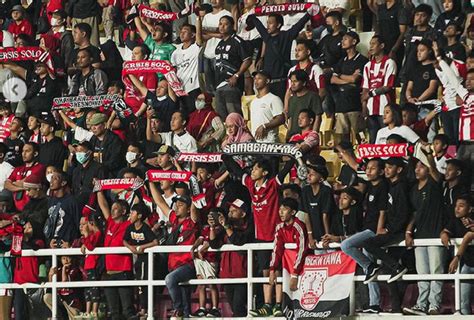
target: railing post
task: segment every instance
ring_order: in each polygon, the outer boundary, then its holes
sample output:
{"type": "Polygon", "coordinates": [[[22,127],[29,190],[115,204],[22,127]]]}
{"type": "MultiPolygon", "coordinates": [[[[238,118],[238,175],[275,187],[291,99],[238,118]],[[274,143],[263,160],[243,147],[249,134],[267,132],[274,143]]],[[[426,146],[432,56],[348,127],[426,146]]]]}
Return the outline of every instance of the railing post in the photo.
{"type": "MultiPolygon", "coordinates": [[[[455,293],[455,302],[454,300],[455,306],[455,312],[461,310],[461,308],[460,303],[461,305],[460,298],[460,281],[459,277],[460,271],[460,261],[458,261],[458,267],[455,273],[454,287],[455,293]]],[[[455,242],[454,245],[454,255],[457,255],[458,251],[458,248],[455,242]]]]}
{"type": "MultiPolygon", "coordinates": [[[[57,318],[57,286],[56,288],[57,282],[57,276],[55,272],[52,277],[52,286],[51,290],[52,294],[52,320],[56,320],[57,318]]],[[[52,256],[52,268],[57,268],[57,255],[53,251],[52,256]]]]}
{"type": "Polygon", "coordinates": [[[252,280],[253,274],[253,250],[251,249],[247,249],[247,305],[248,315],[250,314],[250,310],[253,309],[253,284],[252,280]]]}
{"type": "Polygon", "coordinates": [[[352,316],[355,314],[355,305],[356,289],[355,291],[356,283],[354,279],[351,284],[351,286],[349,300],[350,305],[349,306],[349,315],[352,316]]]}
{"type": "Polygon", "coordinates": [[[154,289],[153,284],[154,276],[153,278],[154,270],[154,265],[153,252],[151,251],[149,252],[148,253],[148,278],[147,276],[148,282],[148,289],[147,287],[148,294],[147,298],[148,302],[148,315],[147,320],[153,320],[154,318],[153,313],[154,309],[153,302],[154,298],[153,295],[154,289]]]}

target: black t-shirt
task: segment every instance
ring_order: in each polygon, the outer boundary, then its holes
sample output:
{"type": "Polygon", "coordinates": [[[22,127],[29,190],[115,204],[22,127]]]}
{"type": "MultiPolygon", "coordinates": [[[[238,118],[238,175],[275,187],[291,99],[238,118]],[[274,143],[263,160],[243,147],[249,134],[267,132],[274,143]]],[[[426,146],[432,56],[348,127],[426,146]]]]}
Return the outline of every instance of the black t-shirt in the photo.
{"type": "Polygon", "coordinates": [[[48,215],[52,215],[56,211],[56,206],[60,206],[58,214],[58,219],[56,223],[54,238],[67,242],[72,243],[72,241],[80,237],[79,230],[79,224],[81,216],[80,208],[74,196],[70,194],[68,194],[61,198],[51,197],[48,198],[48,215]]]}
{"type": "Polygon", "coordinates": [[[358,177],[357,172],[354,170],[349,166],[345,164],[344,164],[341,169],[338,179],[341,183],[347,187],[353,186],[358,184],[361,181],[358,177]]]}
{"type": "MultiPolygon", "coordinates": [[[[96,63],[101,62],[101,60],[100,55],[101,51],[98,47],[91,45],[83,49],[88,49],[90,52],[92,56],[92,63],[96,63]]],[[[77,48],[73,48],[75,49],[73,50],[71,60],[73,64],[77,62],[77,55],[78,53],[81,49],[77,48]]]]}
{"type": "Polygon", "coordinates": [[[348,215],[343,214],[342,210],[338,209],[331,218],[330,234],[338,236],[350,236],[355,234],[361,230],[362,222],[362,210],[359,204],[351,207],[348,215]]]}
{"type": "Polygon", "coordinates": [[[430,177],[425,186],[420,189],[418,187],[418,182],[413,186],[410,193],[410,198],[414,211],[415,222],[414,237],[419,238],[437,238],[442,230],[446,220],[445,209],[443,203],[442,190],[440,185],[430,177]]]}
{"type": "MultiPolygon", "coordinates": [[[[234,34],[226,40],[222,39],[218,44],[215,50],[216,58],[216,70],[215,77],[217,86],[228,79],[236,73],[238,72],[243,61],[251,59],[252,53],[248,43],[235,34],[234,34]]],[[[245,77],[241,76],[238,79],[238,83],[239,87],[243,88],[244,78],[245,77]]]]}
{"type": "Polygon", "coordinates": [[[469,193],[468,188],[467,188],[462,184],[458,184],[451,188],[449,187],[448,182],[444,182],[443,187],[443,200],[446,211],[449,219],[454,218],[455,218],[454,210],[455,208],[455,202],[457,198],[461,195],[463,195],[469,193]]]}
{"type": "Polygon", "coordinates": [[[377,6],[377,25],[379,34],[385,39],[386,43],[385,48],[387,52],[392,49],[396,42],[396,41],[400,34],[400,25],[409,25],[411,21],[411,14],[409,10],[404,7],[400,1],[395,1],[395,4],[390,8],[388,8],[386,3],[377,6]]]}
{"type": "Polygon", "coordinates": [[[377,185],[373,185],[369,182],[367,185],[367,191],[365,199],[365,205],[366,209],[364,221],[364,229],[369,229],[375,232],[377,231],[378,222],[380,214],[380,211],[386,211],[388,204],[388,193],[389,189],[388,182],[383,178],[377,185]]]}
{"type": "Polygon", "coordinates": [[[141,227],[138,229],[136,229],[134,224],[129,225],[126,230],[124,236],[123,240],[127,241],[130,245],[135,246],[137,246],[147,244],[155,240],[156,238],[155,234],[153,232],[149,226],[145,223],[143,223],[141,227]]]}
{"type": "MultiPolygon", "coordinates": [[[[469,230],[465,227],[460,218],[452,218],[447,224],[446,228],[450,233],[451,238],[463,238],[464,236],[469,230]]],[[[474,267],[474,246],[468,246],[462,258],[462,261],[467,265],[471,267],[474,267]]],[[[470,219],[474,219],[474,215],[473,217],[471,214],[470,219]]]]}
{"type": "Polygon", "coordinates": [[[452,59],[458,60],[461,61],[466,61],[467,57],[466,53],[466,49],[462,43],[458,42],[450,46],[446,46],[444,49],[446,56],[452,59]]]}
{"type": "Polygon", "coordinates": [[[161,132],[166,132],[170,131],[170,124],[171,118],[174,112],[178,111],[178,108],[175,102],[171,98],[167,96],[163,99],[163,97],[158,98],[154,92],[148,91],[146,97],[147,103],[151,103],[152,108],[155,110],[161,123],[161,132]]]}
{"type": "Polygon", "coordinates": [[[324,212],[330,215],[331,217],[335,207],[332,189],[326,185],[321,184],[319,192],[314,196],[311,186],[305,186],[302,190],[302,211],[306,212],[309,215],[312,227],[313,236],[315,240],[319,241],[321,237],[325,234],[322,216],[324,212]]]}
{"type": "MultiPolygon", "coordinates": [[[[334,97],[335,102],[335,113],[341,113],[359,111],[363,110],[360,98],[362,77],[356,84],[333,85],[338,89],[334,97]]],[[[338,62],[334,69],[335,73],[342,75],[352,75],[356,70],[360,70],[361,75],[363,73],[364,67],[369,60],[364,56],[358,53],[351,59],[345,57],[338,62]]]]}
{"type": "Polygon", "coordinates": [[[55,136],[51,141],[40,144],[39,161],[40,163],[46,166],[53,166],[60,169],[64,167],[64,161],[68,155],[68,151],[60,138],[55,136]]]}
{"type": "Polygon", "coordinates": [[[417,43],[423,39],[433,40],[432,41],[436,39],[436,33],[434,29],[428,26],[426,31],[419,31],[414,28],[410,28],[406,34],[404,38],[405,50],[405,61],[402,68],[403,79],[404,81],[411,71],[416,67],[417,63],[417,43]]]}
{"type": "Polygon", "coordinates": [[[386,216],[385,226],[390,234],[397,234],[404,233],[408,222],[409,217],[412,211],[409,198],[409,186],[406,181],[406,180],[402,178],[395,182],[390,184],[388,198],[388,204],[386,216]]]}
{"type": "Polygon", "coordinates": [[[336,35],[328,34],[322,39],[318,45],[317,49],[320,53],[320,59],[321,67],[326,68],[333,68],[341,58],[345,55],[345,51],[342,49],[341,44],[344,33],[340,32],[336,35]]]}
{"type": "Polygon", "coordinates": [[[7,153],[5,159],[8,163],[10,163],[13,167],[17,167],[23,164],[22,155],[22,149],[25,142],[25,138],[22,134],[16,139],[11,139],[9,136],[4,142],[7,147],[7,153]]]}
{"type": "MultiPolygon", "coordinates": [[[[408,80],[413,81],[413,85],[412,96],[415,97],[420,97],[423,93],[430,85],[430,81],[434,80],[438,80],[433,64],[421,65],[423,64],[417,64],[413,69],[408,71],[408,80]]],[[[437,97],[437,91],[435,90],[433,94],[425,100],[436,99],[437,97]]]]}

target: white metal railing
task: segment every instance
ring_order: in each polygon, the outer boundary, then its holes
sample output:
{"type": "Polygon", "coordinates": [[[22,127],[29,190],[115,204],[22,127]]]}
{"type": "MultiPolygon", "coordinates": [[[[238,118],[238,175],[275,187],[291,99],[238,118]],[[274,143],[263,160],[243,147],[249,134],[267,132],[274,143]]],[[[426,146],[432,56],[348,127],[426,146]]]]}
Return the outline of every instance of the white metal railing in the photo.
{"type": "MultiPolygon", "coordinates": [[[[98,281],[57,282],[57,276],[53,274],[52,281],[40,284],[29,283],[23,284],[6,283],[0,284],[0,289],[52,288],[52,320],[57,319],[57,288],[66,288],[103,287],[126,286],[146,286],[148,290],[148,320],[153,320],[153,286],[165,286],[165,280],[153,280],[154,260],[154,254],[163,253],[190,252],[192,246],[158,246],[144,250],[148,257],[148,280],[98,281]]],[[[253,283],[267,283],[268,277],[253,277],[253,252],[260,250],[273,250],[273,243],[252,243],[241,246],[231,245],[225,245],[218,250],[209,249],[212,251],[247,251],[247,278],[194,279],[182,284],[185,285],[214,284],[234,284],[238,283],[247,284],[247,310],[253,309],[253,283]]],[[[460,310],[460,280],[474,280],[474,274],[460,274],[459,266],[455,274],[406,274],[400,279],[407,281],[454,280],[455,288],[455,310],[460,310]]],[[[52,267],[57,267],[58,256],[69,255],[83,255],[79,248],[72,248],[68,249],[55,249],[23,250],[21,256],[52,257],[52,267]]],[[[106,248],[102,247],[87,252],[87,254],[132,254],[126,247],[112,247],[106,248]]],[[[440,239],[414,239],[414,246],[442,246],[440,239]]],[[[350,297],[350,312],[354,315],[355,307],[355,281],[363,281],[365,276],[355,276],[350,297]]],[[[457,254],[457,248],[461,243],[463,239],[452,239],[450,245],[454,247],[454,254],[457,254]]],[[[376,280],[386,281],[390,275],[379,275],[376,280]]],[[[339,243],[332,243],[329,248],[339,248],[339,243]]],[[[285,248],[292,249],[296,248],[295,244],[288,244],[285,248]]],[[[404,247],[406,242],[402,241],[394,246],[404,247]]],[[[279,277],[276,281],[281,282],[283,278],[279,277]]],[[[5,256],[10,255],[6,252],[5,256]]]]}

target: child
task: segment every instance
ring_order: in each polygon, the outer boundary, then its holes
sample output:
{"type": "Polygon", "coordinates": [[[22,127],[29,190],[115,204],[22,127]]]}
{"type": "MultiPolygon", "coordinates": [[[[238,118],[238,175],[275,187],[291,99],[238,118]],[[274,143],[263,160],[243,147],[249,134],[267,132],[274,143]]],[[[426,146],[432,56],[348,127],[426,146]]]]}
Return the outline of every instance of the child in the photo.
{"type": "MultiPolygon", "coordinates": [[[[201,236],[195,242],[191,249],[193,256],[194,264],[196,271],[196,275],[198,279],[213,279],[217,278],[217,274],[218,266],[216,253],[212,252],[207,252],[210,245],[209,240],[211,228],[215,228],[214,224],[217,220],[218,215],[223,213],[218,209],[212,209],[208,216],[208,224],[210,225],[205,226],[201,232],[201,236]],[[202,246],[198,251],[197,249],[202,245],[202,246]]],[[[221,314],[218,308],[219,300],[219,293],[216,285],[210,285],[212,305],[212,309],[208,310],[206,308],[206,285],[198,285],[199,299],[199,308],[196,312],[192,314],[192,317],[221,317],[221,314]]]]}
{"type": "Polygon", "coordinates": [[[210,209],[216,207],[215,202],[215,193],[216,193],[214,181],[212,177],[213,172],[213,168],[211,164],[203,163],[196,163],[196,177],[202,188],[203,193],[205,194],[206,206],[201,209],[201,214],[202,220],[200,221],[205,221],[208,213],[210,212],[210,209]]]}
{"type": "Polygon", "coordinates": [[[433,142],[432,146],[434,153],[435,157],[434,158],[438,172],[444,175],[446,171],[447,164],[447,160],[452,159],[452,157],[447,154],[447,150],[449,145],[449,137],[444,134],[438,134],[433,138],[433,142]]]}
{"type": "MultiPolygon", "coordinates": [[[[307,244],[307,237],[304,223],[294,217],[298,210],[298,203],[295,199],[289,198],[285,198],[280,201],[279,214],[282,223],[277,225],[275,232],[275,237],[272,258],[270,262],[270,267],[269,284],[272,286],[276,285],[276,304],[273,309],[273,316],[284,316],[281,309],[282,293],[282,284],[276,284],[276,279],[281,273],[281,263],[283,256],[285,244],[296,242],[297,246],[296,250],[297,254],[291,275],[289,286],[292,291],[297,290],[298,282],[298,277],[301,273],[303,269],[305,259],[307,244]]],[[[265,299],[267,299],[266,295],[272,291],[264,291],[265,299]]]]}
{"type": "MultiPolygon", "coordinates": [[[[474,230],[473,225],[474,217],[472,213],[473,203],[471,199],[467,196],[461,196],[456,199],[455,212],[455,218],[452,218],[440,235],[442,243],[448,248],[450,244],[450,238],[463,238],[462,244],[458,249],[458,253],[451,261],[449,268],[449,273],[454,273],[457,271],[459,263],[462,261],[461,274],[474,274],[474,247],[469,245],[474,238],[474,230]]],[[[461,312],[462,315],[467,315],[471,314],[471,292],[474,285],[468,281],[464,282],[461,282],[461,310],[456,310],[461,312]]]]}
{"type": "MultiPolygon", "coordinates": [[[[123,239],[123,244],[133,253],[138,255],[134,265],[135,279],[138,280],[146,280],[148,275],[147,264],[147,255],[143,254],[145,249],[158,245],[158,242],[151,228],[146,224],[144,222],[150,214],[148,207],[142,202],[140,202],[132,206],[129,219],[130,223],[125,232],[123,239]]],[[[147,304],[147,287],[139,287],[139,299],[140,311],[138,316],[146,316],[147,304]]]]}
{"type": "MultiPolygon", "coordinates": [[[[80,230],[82,237],[82,243],[81,250],[84,255],[86,253],[86,249],[90,251],[94,250],[98,246],[99,246],[102,240],[102,233],[99,227],[97,217],[93,213],[87,217],[82,217],[80,221],[80,230]]],[[[85,289],[86,312],[80,316],[84,317],[90,317],[93,319],[97,319],[100,299],[100,289],[95,287],[85,289]]],[[[98,255],[93,255],[87,254],[84,263],[84,269],[87,275],[87,281],[95,281],[101,278],[100,270],[98,270],[99,264],[98,264],[100,256],[98,255]]]]}

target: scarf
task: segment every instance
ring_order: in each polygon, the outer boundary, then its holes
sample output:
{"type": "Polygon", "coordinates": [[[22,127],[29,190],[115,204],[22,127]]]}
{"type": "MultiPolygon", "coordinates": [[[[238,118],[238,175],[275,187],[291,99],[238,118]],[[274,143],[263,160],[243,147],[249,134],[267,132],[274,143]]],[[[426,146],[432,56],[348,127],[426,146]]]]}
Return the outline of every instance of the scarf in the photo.
{"type": "Polygon", "coordinates": [[[281,4],[269,5],[259,6],[255,7],[255,14],[258,16],[268,15],[272,13],[283,14],[295,13],[302,12],[306,11],[313,6],[317,6],[317,12],[319,12],[319,6],[312,3],[285,3],[281,4]]]}
{"type": "Polygon", "coordinates": [[[408,143],[401,144],[362,144],[357,147],[356,154],[356,159],[360,160],[368,158],[378,158],[399,157],[403,157],[407,156],[411,153],[413,153],[413,148],[410,148],[408,143]]]}
{"type": "Polygon", "coordinates": [[[121,189],[131,189],[135,190],[141,187],[144,183],[142,179],[134,178],[119,178],[115,179],[108,179],[96,180],[94,187],[93,192],[96,192],[104,190],[121,189]]]}
{"type": "Polygon", "coordinates": [[[66,109],[75,108],[94,108],[103,107],[107,108],[112,106],[115,102],[121,100],[117,94],[112,95],[106,94],[108,95],[85,96],[85,95],[78,96],[64,97],[54,98],[52,110],[66,109]]]}
{"type": "Polygon", "coordinates": [[[192,172],[184,171],[175,171],[153,170],[148,170],[146,174],[148,179],[148,181],[153,182],[161,181],[163,180],[179,182],[188,182],[192,176],[192,172]]]}

